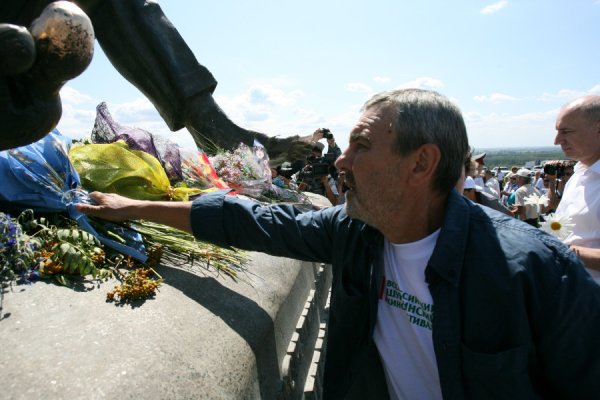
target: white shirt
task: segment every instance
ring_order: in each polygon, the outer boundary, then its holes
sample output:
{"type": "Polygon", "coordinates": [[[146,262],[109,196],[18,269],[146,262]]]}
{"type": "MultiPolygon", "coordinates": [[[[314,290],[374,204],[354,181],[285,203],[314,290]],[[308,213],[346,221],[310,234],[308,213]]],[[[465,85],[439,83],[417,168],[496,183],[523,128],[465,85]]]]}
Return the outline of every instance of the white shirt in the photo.
{"type": "Polygon", "coordinates": [[[476,186],[484,187],[485,185],[483,178],[480,176],[474,176],[473,179],[475,183],[476,186]]]}
{"type": "Polygon", "coordinates": [[[374,340],[382,360],[389,392],[392,399],[442,399],[438,370],[433,345],[432,335],[433,301],[425,280],[424,272],[439,235],[439,230],[431,235],[416,242],[405,244],[395,244],[385,241],[384,248],[384,275],[382,281],[382,288],[378,306],[378,312],[374,335],[374,340]]]}
{"type": "Polygon", "coordinates": [[[544,182],[542,177],[541,177],[537,179],[535,185],[536,188],[543,192],[545,189],[544,182]]]}
{"type": "Polygon", "coordinates": [[[497,199],[499,199],[500,195],[500,188],[498,180],[494,177],[490,177],[485,183],[486,191],[487,192],[492,195],[497,199]]]}
{"type": "Polygon", "coordinates": [[[525,184],[517,189],[515,195],[515,205],[525,207],[525,219],[534,219],[539,217],[539,211],[537,207],[533,205],[525,205],[525,198],[530,196],[533,194],[538,194],[535,189],[531,184],[525,184]]]}
{"type": "MultiPolygon", "coordinates": [[[[600,159],[588,168],[579,163],[574,166],[574,173],[566,184],[562,198],[557,208],[556,213],[561,215],[565,215],[570,217],[574,226],[572,232],[563,242],[568,245],[575,245],[593,248],[600,248],[600,159]]],[[[588,271],[596,280],[600,280],[600,272],[589,268],[588,271]]]]}
{"type": "Polygon", "coordinates": [[[475,189],[475,183],[472,177],[466,175],[463,187],[463,190],[474,189],[475,189]]]}

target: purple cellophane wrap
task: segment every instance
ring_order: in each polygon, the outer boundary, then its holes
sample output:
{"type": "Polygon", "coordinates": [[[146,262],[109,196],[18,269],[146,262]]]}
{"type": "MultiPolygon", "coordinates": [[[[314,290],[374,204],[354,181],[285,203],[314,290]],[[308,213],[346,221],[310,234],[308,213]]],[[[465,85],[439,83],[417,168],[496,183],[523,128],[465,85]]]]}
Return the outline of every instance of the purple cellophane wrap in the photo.
{"type": "Polygon", "coordinates": [[[92,142],[100,144],[111,143],[120,140],[124,140],[131,149],[143,151],[153,156],[159,160],[165,171],[169,179],[173,183],[183,181],[183,176],[181,168],[181,157],[178,144],[160,137],[140,128],[128,127],[122,125],[114,121],[108,110],[106,103],[102,102],[96,107],[97,113],[95,122],[91,137],[92,142]]]}

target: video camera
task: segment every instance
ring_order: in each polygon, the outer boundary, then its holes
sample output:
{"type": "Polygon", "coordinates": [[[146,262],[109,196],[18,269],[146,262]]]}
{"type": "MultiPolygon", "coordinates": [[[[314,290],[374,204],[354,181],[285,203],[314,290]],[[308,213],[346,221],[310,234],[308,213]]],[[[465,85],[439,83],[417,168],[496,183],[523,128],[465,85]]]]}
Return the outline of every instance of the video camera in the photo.
{"type": "Polygon", "coordinates": [[[545,174],[552,175],[556,175],[558,180],[564,176],[564,172],[566,168],[574,166],[575,161],[569,160],[553,160],[547,161],[544,165],[543,170],[545,174]]]}
{"type": "Polygon", "coordinates": [[[332,171],[335,158],[334,154],[326,154],[321,157],[308,157],[306,166],[300,171],[299,176],[299,180],[314,180],[329,175],[332,171]]]}

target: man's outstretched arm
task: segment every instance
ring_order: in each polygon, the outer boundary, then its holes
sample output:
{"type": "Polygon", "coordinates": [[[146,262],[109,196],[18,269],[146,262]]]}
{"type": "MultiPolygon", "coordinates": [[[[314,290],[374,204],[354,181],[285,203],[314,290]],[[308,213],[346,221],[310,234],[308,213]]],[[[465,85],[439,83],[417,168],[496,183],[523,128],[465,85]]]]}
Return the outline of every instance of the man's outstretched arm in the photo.
{"type": "Polygon", "coordinates": [[[89,195],[96,204],[88,204],[80,203],[76,205],[77,210],[88,215],[112,221],[121,221],[133,219],[142,219],[170,226],[187,232],[192,234],[192,229],[190,221],[191,206],[192,202],[179,202],[157,201],[137,200],[110,193],[93,192],[89,195]]]}

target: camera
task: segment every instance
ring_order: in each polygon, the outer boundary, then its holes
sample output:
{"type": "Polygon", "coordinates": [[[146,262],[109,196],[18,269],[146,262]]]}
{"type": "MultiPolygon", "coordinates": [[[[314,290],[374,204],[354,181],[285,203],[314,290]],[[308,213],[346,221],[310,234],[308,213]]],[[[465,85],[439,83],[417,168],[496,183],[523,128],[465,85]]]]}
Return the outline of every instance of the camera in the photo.
{"type": "Polygon", "coordinates": [[[574,165],[574,161],[564,160],[553,160],[545,163],[543,169],[544,173],[550,175],[556,175],[557,179],[563,178],[565,169],[574,165]]]}
{"type": "Polygon", "coordinates": [[[559,165],[557,164],[547,164],[545,165],[544,166],[544,173],[550,175],[557,175],[558,178],[559,176],[558,172],[564,169],[559,165]]]}
{"type": "Polygon", "coordinates": [[[333,135],[329,129],[325,128],[320,128],[320,130],[322,133],[323,134],[323,138],[328,139],[333,139],[333,135]]]}
{"type": "Polygon", "coordinates": [[[321,157],[308,157],[306,166],[300,171],[299,178],[305,180],[314,180],[330,174],[333,164],[335,160],[333,154],[327,154],[321,157]]]}

